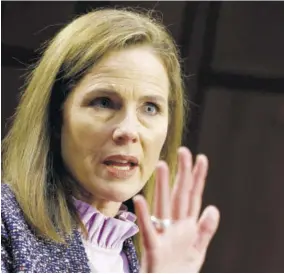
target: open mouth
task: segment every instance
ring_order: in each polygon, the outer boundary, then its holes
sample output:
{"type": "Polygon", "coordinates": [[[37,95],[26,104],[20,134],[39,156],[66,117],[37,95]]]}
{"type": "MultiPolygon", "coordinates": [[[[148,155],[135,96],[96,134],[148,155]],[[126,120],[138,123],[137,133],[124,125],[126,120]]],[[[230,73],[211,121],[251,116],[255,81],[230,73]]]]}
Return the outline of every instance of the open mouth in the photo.
{"type": "Polygon", "coordinates": [[[118,161],[106,160],[108,161],[104,161],[104,164],[108,166],[112,166],[110,167],[120,170],[129,170],[137,166],[138,164],[135,163],[130,161],[118,161]]]}
{"type": "Polygon", "coordinates": [[[126,179],[130,177],[136,172],[137,168],[139,165],[138,159],[136,157],[121,155],[114,155],[106,158],[102,163],[106,166],[107,170],[111,176],[122,179],[126,179]]]}

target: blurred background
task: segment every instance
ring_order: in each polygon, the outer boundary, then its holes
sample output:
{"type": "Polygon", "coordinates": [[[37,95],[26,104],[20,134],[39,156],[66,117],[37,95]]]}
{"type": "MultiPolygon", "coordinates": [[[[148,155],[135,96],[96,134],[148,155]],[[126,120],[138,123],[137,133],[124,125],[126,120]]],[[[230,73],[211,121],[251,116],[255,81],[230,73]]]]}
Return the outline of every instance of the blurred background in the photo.
{"type": "Polygon", "coordinates": [[[40,56],[37,49],[75,16],[79,15],[98,7],[122,7],[127,6],[154,9],[173,35],[180,49],[183,60],[183,70],[186,77],[186,91],[191,101],[191,110],[183,143],[195,153],[204,153],[209,156],[210,167],[203,205],[216,204],[221,212],[221,225],[209,249],[202,272],[284,272],[284,266],[284,186],[284,19],[284,2],[207,2],[181,1],[177,2],[141,1],[126,2],[118,1],[26,2],[2,2],[2,61],[1,65],[2,87],[2,139],[9,128],[7,119],[13,115],[23,84],[28,65],[34,63],[40,56]]]}

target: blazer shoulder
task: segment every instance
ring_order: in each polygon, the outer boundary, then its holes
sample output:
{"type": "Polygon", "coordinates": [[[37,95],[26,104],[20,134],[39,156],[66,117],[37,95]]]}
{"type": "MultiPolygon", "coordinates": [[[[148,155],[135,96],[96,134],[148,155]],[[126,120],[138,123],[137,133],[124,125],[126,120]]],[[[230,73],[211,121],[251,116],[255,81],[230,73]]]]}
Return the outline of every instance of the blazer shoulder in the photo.
{"type": "Polygon", "coordinates": [[[1,216],[2,218],[6,216],[7,213],[10,216],[14,214],[19,214],[21,211],[21,209],[11,188],[9,185],[5,183],[1,183],[1,216]]]}
{"type": "Polygon", "coordinates": [[[14,193],[9,185],[5,183],[1,183],[1,223],[5,225],[7,230],[11,232],[13,232],[11,231],[18,232],[27,229],[28,229],[28,225],[25,219],[24,214],[14,194],[14,193]]]}

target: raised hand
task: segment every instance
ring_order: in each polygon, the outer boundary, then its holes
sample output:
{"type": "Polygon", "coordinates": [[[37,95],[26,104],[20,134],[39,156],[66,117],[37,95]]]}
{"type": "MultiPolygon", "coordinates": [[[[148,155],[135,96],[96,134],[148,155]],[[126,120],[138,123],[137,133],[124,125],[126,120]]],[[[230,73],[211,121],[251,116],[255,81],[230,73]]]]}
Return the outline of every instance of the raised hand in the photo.
{"type": "Polygon", "coordinates": [[[140,194],[134,197],[134,203],[138,219],[138,223],[143,242],[143,252],[141,266],[141,272],[199,272],[203,264],[208,246],[217,229],[219,222],[219,212],[217,208],[213,206],[207,206],[199,218],[201,208],[203,191],[208,168],[208,161],[206,156],[202,155],[198,155],[194,167],[192,165],[192,156],[189,150],[185,147],[181,147],[178,152],[178,170],[172,191],[169,186],[169,173],[167,164],[162,161],[157,165],[156,186],[153,217],[151,222],[151,216],[145,199],[140,194]],[[163,220],[160,226],[155,225],[159,220],[163,220]],[[153,225],[153,220],[157,220],[153,225]]]}

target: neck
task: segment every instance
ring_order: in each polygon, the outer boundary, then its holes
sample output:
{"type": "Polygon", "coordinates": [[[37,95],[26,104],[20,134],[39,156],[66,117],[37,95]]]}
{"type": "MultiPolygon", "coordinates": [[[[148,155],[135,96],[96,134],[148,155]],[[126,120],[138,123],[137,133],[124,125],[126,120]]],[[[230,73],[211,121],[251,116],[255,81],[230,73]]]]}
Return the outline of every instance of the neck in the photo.
{"type": "Polygon", "coordinates": [[[80,195],[76,194],[78,195],[74,195],[75,198],[82,201],[87,203],[92,206],[97,210],[104,215],[109,217],[113,217],[116,216],[122,204],[121,202],[116,202],[103,199],[95,198],[90,196],[80,195]]]}
{"type": "Polygon", "coordinates": [[[122,203],[118,202],[109,201],[103,200],[95,200],[97,201],[93,201],[89,204],[91,205],[97,209],[100,212],[104,215],[109,217],[113,217],[116,216],[120,208],[122,203]]]}

